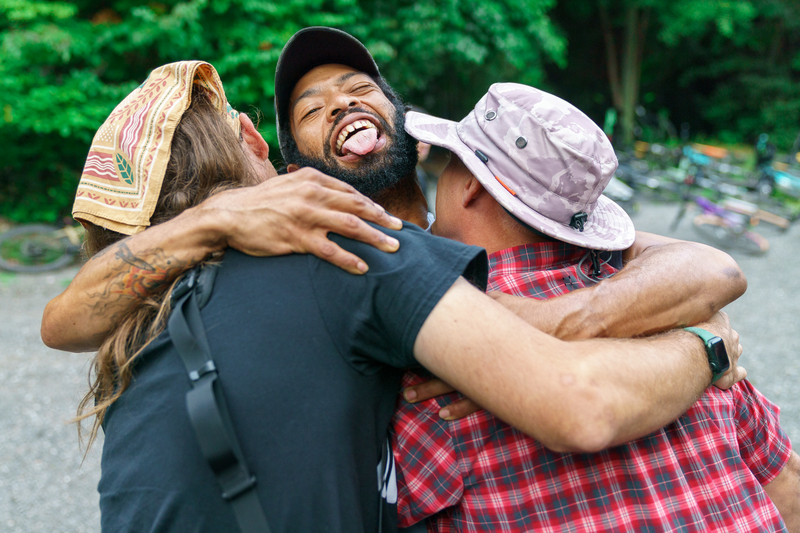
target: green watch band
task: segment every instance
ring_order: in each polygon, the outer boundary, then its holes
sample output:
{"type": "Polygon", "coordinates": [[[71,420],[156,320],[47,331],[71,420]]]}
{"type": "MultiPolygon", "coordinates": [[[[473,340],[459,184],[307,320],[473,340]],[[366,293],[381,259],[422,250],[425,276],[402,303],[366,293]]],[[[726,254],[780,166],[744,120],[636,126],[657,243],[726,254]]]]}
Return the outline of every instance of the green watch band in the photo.
{"type": "Polygon", "coordinates": [[[714,335],[710,332],[701,328],[691,327],[686,327],[685,330],[698,336],[703,340],[706,349],[708,360],[712,373],[712,384],[718,380],[730,367],[730,361],[723,340],[719,337],[714,335]]]}
{"type": "Polygon", "coordinates": [[[684,330],[688,331],[695,334],[701,338],[706,344],[712,339],[716,336],[710,332],[701,328],[693,327],[685,327],[684,330]]]}

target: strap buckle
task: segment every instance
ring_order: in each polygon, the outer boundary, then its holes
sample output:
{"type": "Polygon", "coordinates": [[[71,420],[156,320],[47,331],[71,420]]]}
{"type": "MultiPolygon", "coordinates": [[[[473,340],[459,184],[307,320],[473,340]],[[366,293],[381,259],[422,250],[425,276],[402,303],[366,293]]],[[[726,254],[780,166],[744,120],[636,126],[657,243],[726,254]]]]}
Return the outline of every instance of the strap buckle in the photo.
{"type": "Polygon", "coordinates": [[[234,499],[251,488],[256,484],[256,478],[252,476],[237,480],[232,486],[227,488],[222,494],[223,499],[227,501],[234,499]]]}
{"type": "Polygon", "coordinates": [[[203,366],[196,370],[189,372],[189,377],[192,382],[196,382],[201,379],[205,375],[211,373],[216,373],[216,368],[213,360],[208,360],[203,366]]]}
{"type": "Polygon", "coordinates": [[[193,268],[182,277],[175,286],[172,292],[170,304],[174,307],[177,302],[191,290],[194,288],[197,278],[197,269],[193,268]]]}

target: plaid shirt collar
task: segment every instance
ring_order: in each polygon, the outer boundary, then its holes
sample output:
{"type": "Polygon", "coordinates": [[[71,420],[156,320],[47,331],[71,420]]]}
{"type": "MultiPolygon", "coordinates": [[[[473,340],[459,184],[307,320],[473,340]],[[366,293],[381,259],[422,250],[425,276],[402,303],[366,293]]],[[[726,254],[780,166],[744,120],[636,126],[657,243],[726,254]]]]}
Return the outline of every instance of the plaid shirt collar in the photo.
{"type": "MultiPolygon", "coordinates": [[[[538,299],[546,299],[562,295],[594,283],[590,273],[592,267],[589,250],[565,243],[554,241],[527,244],[505,249],[494,253],[489,256],[490,271],[487,290],[505,292],[510,294],[538,299]]],[[[607,263],[611,255],[604,252],[600,269],[600,279],[611,276],[617,271],[607,263]]]]}
{"type": "Polygon", "coordinates": [[[541,242],[526,244],[498,251],[488,256],[490,272],[493,276],[510,275],[539,271],[561,269],[579,263],[588,252],[588,250],[566,243],[558,241],[541,242]]]}

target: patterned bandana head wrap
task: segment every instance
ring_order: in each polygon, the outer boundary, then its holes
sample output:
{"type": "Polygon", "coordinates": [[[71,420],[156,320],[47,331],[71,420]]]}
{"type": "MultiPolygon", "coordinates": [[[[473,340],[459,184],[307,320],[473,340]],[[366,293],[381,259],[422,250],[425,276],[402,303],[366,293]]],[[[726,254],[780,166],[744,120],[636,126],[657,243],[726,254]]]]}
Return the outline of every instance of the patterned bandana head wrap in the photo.
{"type": "Polygon", "coordinates": [[[72,212],[74,218],[81,222],[87,221],[108,229],[128,235],[138,233],[150,225],[150,219],[155,209],[171,152],[171,144],[175,130],[190,102],[193,86],[202,87],[215,107],[222,113],[238,138],[240,131],[239,113],[228,104],[222,84],[214,67],[208,63],[200,61],[183,61],[165,65],[154,70],[145,81],[116,107],[95,135],[80,179],[72,212]]]}

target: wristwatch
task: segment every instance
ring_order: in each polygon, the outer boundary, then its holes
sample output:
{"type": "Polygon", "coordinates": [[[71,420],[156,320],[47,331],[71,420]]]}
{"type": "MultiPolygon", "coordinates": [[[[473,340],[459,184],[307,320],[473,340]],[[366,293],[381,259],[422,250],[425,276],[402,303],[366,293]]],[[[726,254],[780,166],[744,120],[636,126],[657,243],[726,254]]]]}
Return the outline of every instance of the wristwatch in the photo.
{"type": "Polygon", "coordinates": [[[714,335],[710,332],[701,328],[691,327],[686,327],[685,330],[695,334],[703,340],[706,349],[708,360],[712,373],[712,384],[716,382],[730,367],[730,361],[725,346],[724,341],[719,337],[714,335]]]}

